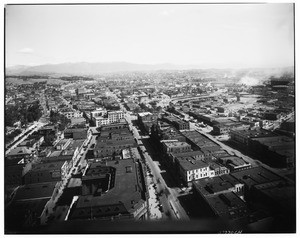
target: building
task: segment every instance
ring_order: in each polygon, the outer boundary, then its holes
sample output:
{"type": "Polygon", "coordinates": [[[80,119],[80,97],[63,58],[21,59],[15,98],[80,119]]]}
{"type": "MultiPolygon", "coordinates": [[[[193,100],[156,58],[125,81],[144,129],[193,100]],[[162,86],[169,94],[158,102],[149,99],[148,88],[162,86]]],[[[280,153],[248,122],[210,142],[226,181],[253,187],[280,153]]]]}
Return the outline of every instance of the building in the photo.
{"type": "Polygon", "coordinates": [[[143,113],[138,113],[137,118],[138,116],[138,122],[142,129],[149,134],[151,134],[151,127],[157,123],[158,116],[159,115],[148,112],[141,112],[143,113]]]}
{"type": "Polygon", "coordinates": [[[196,150],[200,150],[207,154],[211,155],[216,152],[216,153],[222,150],[220,146],[208,138],[204,136],[200,133],[196,131],[185,131],[181,133],[186,137],[187,142],[191,144],[192,145],[192,149],[196,150]]]}
{"type": "Polygon", "coordinates": [[[135,162],[131,159],[125,159],[127,160],[109,161],[105,164],[98,163],[90,164],[86,169],[83,175],[83,196],[80,196],[70,209],[70,214],[67,218],[71,220],[76,219],[96,219],[107,220],[130,219],[138,220],[145,218],[147,211],[147,192],[145,184],[143,172],[139,163],[135,162]]]}
{"type": "Polygon", "coordinates": [[[71,125],[85,125],[87,123],[85,118],[83,117],[72,117],[71,120],[71,125]]]}
{"type": "Polygon", "coordinates": [[[69,119],[74,118],[79,118],[83,117],[83,112],[78,111],[74,110],[67,110],[59,112],[69,119]]]}
{"type": "Polygon", "coordinates": [[[175,127],[178,130],[189,130],[190,128],[189,123],[188,121],[184,121],[173,116],[165,116],[161,119],[163,120],[175,127]]]}
{"type": "Polygon", "coordinates": [[[56,182],[50,182],[46,183],[30,184],[21,186],[12,193],[10,201],[8,207],[5,208],[5,226],[6,232],[12,231],[13,232],[19,232],[26,231],[26,229],[34,227],[40,225],[41,221],[42,214],[46,212],[45,210],[45,206],[52,196],[55,190],[56,182]]]}
{"type": "Polygon", "coordinates": [[[40,146],[44,141],[44,136],[40,135],[36,133],[35,134],[29,135],[26,140],[24,140],[21,144],[20,142],[19,147],[30,147],[34,149],[38,150],[40,146]]]}
{"type": "Polygon", "coordinates": [[[294,167],[295,161],[295,143],[293,139],[285,136],[274,136],[276,137],[251,138],[249,146],[249,150],[254,152],[262,161],[274,166],[294,167]]]}
{"type": "Polygon", "coordinates": [[[30,161],[36,153],[36,151],[34,148],[22,146],[23,147],[17,147],[13,149],[7,154],[5,163],[7,164],[5,165],[17,164],[20,162],[18,161],[24,160],[25,162],[26,163],[30,161]]]}
{"type": "Polygon", "coordinates": [[[253,167],[248,169],[235,172],[232,172],[231,175],[245,185],[245,195],[249,194],[251,192],[249,191],[253,189],[253,186],[261,184],[266,184],[268,183],[282,180],[282,178],[278,175],[265,168],[261,166],[257,167],[253,167]]]}
{"type": "Polygon", "coordinates": [[[23,174],[30,170],[32,168],[32,164],[30,163],[24,164],[26,163],[18,163],[18,164],[6,166],[5,169],[5,185],[14,187],[19,186],[23,184],[23,174]]]}
{"type": "Polygon", "coordinates": [[[98,158],[109,157],[113,157],[122,153],[122,150],[128,148],[137,146],[137,145],[134,139],[129,139],[131,140],[112,140],[102,141],[104,142],[98,141],[97,143],[94,150],[94,157],[98,158]]]}
{"type": "Polygon", "coordinates": [[[235,193],[233,192],[229,192],[231,193],[223,193],[212,196],[204,196],[202,201],[204,201],[211,210],[213,214],[217,217],[220,217],[229,220],[238,220],[248,215],[248,211],[246,203],[235,193]]]}
{"type": "Polygon", "coordinates": [[[125,117],[125,115],[123,111],[108,111],[108,113],[107,114],[109,123],[118,122],[122,119],[126,118],[125,117]]]}
{"type": "Polygon", "coordinates": [[[224,165],[231,170],[229,171],[231,172],[238,171],[251,168],[252,165],[248,162],[244,161],[242,158],[235,156],[229,156],[230,155],[223,157],[223,156],[218,158],[218,161],[224,165]]]}
{"type": "Polygon", "coordinates": [[[174,153],[172,154],[179,153],[187,152],[191,151],[191,145],[185,142],[174,141],[170,142],[164,141],[162,143],[165,153],[174,153]]]}
{"type": "Polygon", "coordinates": [[[198,180],[193,182],[193,187],[194,189],[201,197],[206,196],[211,196],[220,194],[225,193],[229,193],[233,192],[237,194],[242,198],[243,198],[244,192],[244,184],[239,181],[235,178],[229,174],[228,174],[220,176],[209,178],[201,179],[203,180],[198,180]]]}
{"type": "Polygon", "coordinates": [[[97,109],[91,112],[91,117],[103,117],[107,114],[107,110],[104,108],[97,108],[97,109]]]}
{"type": "Polygon", "coordinates": [[[32,169],[30,170],[23,176],[24,184],[42,183],[46,182],[50,182],[61,181],[67,173],[68,165],[67,161],[61,161],[59,162],[45,163],[33,165],[32,169]]]}
{"type": "Polygon", "coordinates": [[[100,127],[104,125],[108,125],[109,123],[109,122],[108,118],[107,118],[100,116],[94,116],[92,119],[94,122],[96,126],[96,127],[100,127]]]}
{"type": "Polygon", "coordinates": [[[209,170],[209,165],[201,160],[197,160],[192,157],[183,157],[177,158],[176,156],[176,163],[179,169],[179,172],[180,176],[184,183],[190,186],[192,181],[211,176],[210,175],[209,170]]]}
{"type": "Polygon", "coordinates": [[[263,129],[257,129],[253,130],[231,130],[230,133],[231,140],[243,146],[248,146],[250,142],[250,139],[253,138],[269,137],[276,136],[276,134],[270,131],[263,129]]]}
{"type": "Polygon", "coordinates": [[[64,132],[64,138],[71,138],[75,140],[82,139],[86,139],[87,137],[88,128],[67,128],[64,132]]]}
{"type": "Polygon", "coordinates": [[[229,122],[227,123],[219,123],[213,126],[213,132],[215,135],[219,135],[228,133],[232,130],[239,129],[245,129],[243,130],[249,129],[250,126],[249,125],[245,125],[241,123],[235,122],[229,122]]]}

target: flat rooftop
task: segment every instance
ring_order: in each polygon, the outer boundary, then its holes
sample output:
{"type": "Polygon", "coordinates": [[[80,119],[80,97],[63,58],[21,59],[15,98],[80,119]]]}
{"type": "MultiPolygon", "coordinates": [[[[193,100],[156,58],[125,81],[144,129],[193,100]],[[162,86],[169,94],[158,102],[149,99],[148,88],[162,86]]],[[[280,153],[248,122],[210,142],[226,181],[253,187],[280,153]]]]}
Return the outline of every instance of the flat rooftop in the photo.
{"type": "Polygon", "coordinates": [[[206,198],[207,202],[213,210],[215,213],[220,215],[228,213],[232,210],[246,208],[246,204],[234,193],[233,192],[229,193],[225,193],[213,196],[207,197],[206,198]]]}
{"type": "Polygon", "coordinates": [[[209,166],[208,164],[200,160],[197,160],[192,157],[179,157],[181,158],[176,158],[182,168],[186,171],[195,170],[195,169],[204,168],[209,166]]]}
{"type": "Polygon", "coordinates": [[[226,162],[230,160],[231,161],[230,163],[236,166],[240,166],[246,164],[246,163],[242,158],[235,156],[228,156],[226,157],[218,158],[224,162],[222,163],[228,163],[226,162]]]}
{"type": "Polygon", "coordinates": [[[229,189],[234,187],[235,185],[240,183],[237,179],[232,176],[228,174],[229,175],[225,174],[227,175],[218,176],[211,178],[206,178],[198,180],[193,182],[197,189],[199,189],[203,196],[204,195],[205,196],[217,193],[224,191],[226,191],[229,189]]]}
{"type": "Polygon", "coordinates": [[[190,144],[186,143],[188,142],[183,142],[176,141],[172,142],[163,142],[166,146],[170,148],[175,147],[190,147],[190,144]]]}
{"type": "Polygon", "coordinates": [[[114,186],[106,193],[100,195],[102,196],[83,196],[79,198],[76,208],[88,208],[97,206],[101,206],[119,204],[124,204],[124,205],[128,211],[134,208],[135,204],[139,203],[143,196],[144,191],[141,191],[142,184],[137,174],[138,168],[136,163],[131,159],[126,160],[112,161],[107,161],[106,166],[115,168],[115,177],[114,186]],[[131,172],[127,170],[129,167],[133,169],[131,172]]]}
{"type": "Polygon", "coordinates": [[[253,138],[268,137],[272,137],[276,136],[276,134],[270,131],[262,129],[251,130],[241,129],[243,130],[239,129],[235,129],[237,130],[232,130],[236,133],[242,134],[244,136],[249,138],[253,138]]]}
{"type": "Polygon", "coordinates": [[[245,184],[249,187],[251,187],[255,185],[266,183],[274,181],[281,180],[281,177],[272,172],[261,166],[257,167],[255,167],[244,170],[231,173],[232,177],[233,176],[240,181],[245,184]]]}
{"type": "Polygon", "coordinates": [[[192,151],[186,152],[176,153],[176,157],[180,158],[179,157],[185,158],[183,157],[188,157],[201,156],[205,154],[201,151],[199,150],[195,150],[197,151],[192,151]]]}
{"type": "Polygon", "coordinates": [[[43,199],[48,198],[49,200],[52,195],[54,189],[57,182],[48,182],[46,183],[42,183],[30,184],[21,186],[17,189],[14,197],[13,200],[16,201],[32,200],[43,199]]]}
{"type": "Polygon", "coordinates": [[[39,164],[35,164],[32,168],[28,173],[35,171],[52,170],[54,170],[61,169],[62,165],[66,162],[64,161],[54,161],[56,162],[43,163],[39,164]]]}

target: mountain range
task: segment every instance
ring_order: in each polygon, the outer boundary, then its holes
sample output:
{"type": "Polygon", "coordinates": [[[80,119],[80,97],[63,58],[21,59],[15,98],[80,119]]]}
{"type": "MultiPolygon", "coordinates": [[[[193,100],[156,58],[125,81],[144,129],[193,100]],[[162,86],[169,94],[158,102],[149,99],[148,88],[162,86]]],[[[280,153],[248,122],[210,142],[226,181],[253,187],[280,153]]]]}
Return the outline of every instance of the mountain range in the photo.
{"type": "Polygon", "coordinates": [[[43,74],[73,74],[77,75],[88,74],[92,74],[113,73],[117,72],[140,71],[145,71],[168,70],[172,70],[195,69],[200,69],[200,66],[191,65],[187,65],[163,64],[137,64],[124,62],[92,63],[82,62],[77,63],[69,63],[53,64],[49,64],[34,66],[25,66],[21,65],[9,67],[6,68],[6,75],[20,75],[43,74]]]}

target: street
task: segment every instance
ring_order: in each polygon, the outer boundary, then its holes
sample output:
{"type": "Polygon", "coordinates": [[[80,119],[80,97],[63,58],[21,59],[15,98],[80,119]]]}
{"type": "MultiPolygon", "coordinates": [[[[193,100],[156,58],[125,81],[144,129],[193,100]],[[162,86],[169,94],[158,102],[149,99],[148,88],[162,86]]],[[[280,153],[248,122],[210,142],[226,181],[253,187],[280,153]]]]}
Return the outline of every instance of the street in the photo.
{"type": "MultiPolygon", "coordinates": [[[[177,199],[178,193],[175,188],[169,188],[161,174],[161,172],[162,172],[157,164],[153,160],[149,154],[145,149],[143,153],[147,165],[150,169],[157,187],[156,191],[160,194],[161,194],[160,199],[163,209],[166,213],[170,213],[172,219],[180,219],[189,220],[189,218],[177,199]]],[[[125,117],[134,136],[138,142],[138,144],[142,144],[141,137],[136,127],[132,125],[132,116],[127,113],[125,117]]]]}

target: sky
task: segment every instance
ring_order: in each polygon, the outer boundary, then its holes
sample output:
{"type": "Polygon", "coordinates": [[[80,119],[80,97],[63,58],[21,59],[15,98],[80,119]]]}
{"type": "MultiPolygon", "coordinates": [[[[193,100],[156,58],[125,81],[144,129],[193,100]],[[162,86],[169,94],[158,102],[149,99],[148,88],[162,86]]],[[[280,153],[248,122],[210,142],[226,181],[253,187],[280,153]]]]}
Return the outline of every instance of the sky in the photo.
{"type": "Polygon", "coordinates": [[[5,42],[6,66],[54,64],[69,62],[125,62],[145,64],[152,64],[167,63],[185,65],[196,65],[206,68],[284,67],[294,65],[294,26],[293,5],[286,3],[270,3],[268,4],[177,4],[110,5],[7,5],[5,15],[5,42]]]}

